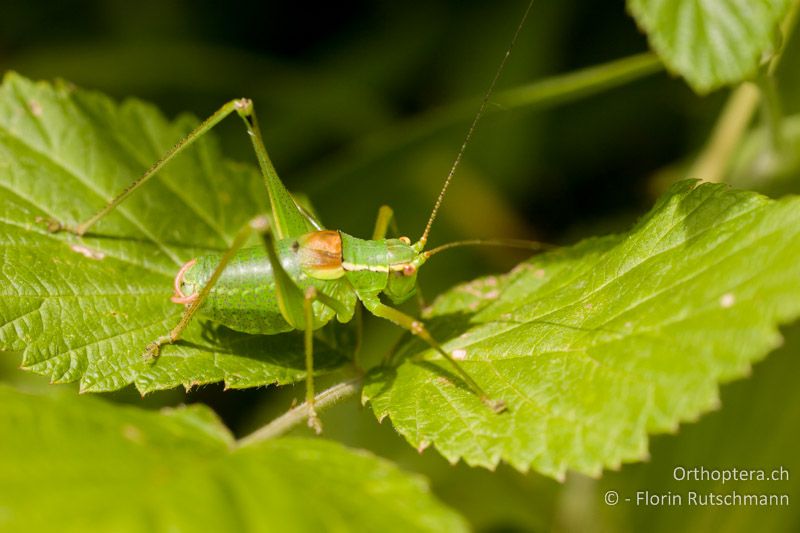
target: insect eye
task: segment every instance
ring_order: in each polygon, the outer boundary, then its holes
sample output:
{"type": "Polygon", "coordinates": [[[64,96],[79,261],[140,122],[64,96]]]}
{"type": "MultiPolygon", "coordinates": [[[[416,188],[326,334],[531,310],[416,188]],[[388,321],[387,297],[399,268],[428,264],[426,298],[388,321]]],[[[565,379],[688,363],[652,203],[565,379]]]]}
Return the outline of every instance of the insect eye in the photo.
{"type": "Polygon", "coordinates": [[[404,266],[403,270],[403,274],[406,276],[411,276],[415,274],[417,270],[415,266],[411,264],[408,264],[404,266]]]}
{"type": "Polygon", "coordinates": [[[410,245],[411,243],[410,238],[406,236],[400,236],[398,240],[407,245],[410,245]]]}

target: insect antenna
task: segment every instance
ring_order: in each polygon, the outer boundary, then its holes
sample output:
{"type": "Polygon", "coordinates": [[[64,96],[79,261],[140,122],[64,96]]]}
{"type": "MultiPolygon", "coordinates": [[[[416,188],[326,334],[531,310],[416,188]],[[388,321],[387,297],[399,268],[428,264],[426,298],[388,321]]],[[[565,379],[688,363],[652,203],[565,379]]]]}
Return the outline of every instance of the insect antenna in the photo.
{"type": "Polygon", "coordinates": [[[558,248],[557,246],[537,241],[517,239],[470,239],[468,240],[458,241],[445,244],[437,247],[429,251],[424,252],[424,256],[427,258],[446,250],[458,247],[471,246],[490,246],[525,249],[536,251],[544,251],[558,248]]]}
{"type": "Polygon", "coordinates": [[[494,90],[496,84],[505,66],[532,7],[534,0],[530,0],[521,20],[516,29],[509,46],[486,92],[483,97],[479,108],[469,128],[465,138],[450,169],[443,186],[435,203],[422,236],[419,241],[422,248],[427,241],[431,227],[437,215],[447,189],[460,163],[466,148],[469,143],[478,123],[485,111],[486,106],[494,90]]]}

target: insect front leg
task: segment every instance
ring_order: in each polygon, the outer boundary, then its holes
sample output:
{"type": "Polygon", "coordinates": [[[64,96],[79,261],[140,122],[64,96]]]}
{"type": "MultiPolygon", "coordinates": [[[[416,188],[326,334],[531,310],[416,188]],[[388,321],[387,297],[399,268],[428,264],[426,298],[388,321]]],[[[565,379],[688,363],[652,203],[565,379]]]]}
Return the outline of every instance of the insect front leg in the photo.
{"type": "Polygon", "coordinates": [[[424,341],[448,360],[463,380],[478,396],[483,403],[497,413],[503,412],[506,408],[505,402],[501,400],[492,400],[470,375],[457,362],[432,336],[422,322],[400,311],[382,303],[377,295],[367,295],[359,294],[359,297],[367,309],[376,316],[386,319],[407,330],[424,341]]]}

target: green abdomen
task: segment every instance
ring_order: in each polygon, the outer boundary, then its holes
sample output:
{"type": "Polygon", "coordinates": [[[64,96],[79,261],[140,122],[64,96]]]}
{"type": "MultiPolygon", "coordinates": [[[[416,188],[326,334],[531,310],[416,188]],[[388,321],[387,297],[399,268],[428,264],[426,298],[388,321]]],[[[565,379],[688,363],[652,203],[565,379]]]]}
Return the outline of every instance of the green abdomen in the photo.
{"type": "MultiPolygon", "coordinates": [[[[254,334],[272,334],[290,331],[294,329],[282,316],[277,302],[273,272],[263,246],[241,249],[232,259],[200,309],[199,314],[238,331],[254,334]]],[[[344,299],[350,316],[339,316],[340,322],[349,320],[355,307],[355,296],[345,279],[325,281],[312,279],[301,271],[294,239],[286,239],[276,242],[278,255],[285,270],[301,289],[313,285],[319,290],[340,300],[344,299]]],[[[183,277],[184,294],[194,294],[202,288],[219,262],[220,254],[197,257],[197,262],[183,277]]],[[[335,314],[333,310],[316,301],[314,308],[318,326],[328,322],[335,314]]]]}

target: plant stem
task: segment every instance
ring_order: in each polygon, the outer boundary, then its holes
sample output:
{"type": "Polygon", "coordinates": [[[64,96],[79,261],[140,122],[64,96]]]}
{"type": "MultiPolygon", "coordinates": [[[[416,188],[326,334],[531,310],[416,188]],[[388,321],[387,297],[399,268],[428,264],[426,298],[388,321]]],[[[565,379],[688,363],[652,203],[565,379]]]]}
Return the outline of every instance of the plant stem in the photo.
{"type": "MultiPolygon", "coordinates": [[[[306,178],[306,191],[312,193],[316,190],[330,187],[339,180],[426,139],[448,127],[469,119],[476,109],[476,99],[470,99],[429,111],[407,120],[397,122],[382,132],[377,132],[321,163],[310,171],[311,176],[306,178]]],[[[497,92],[492,100],[498,105],[488,107],[486,111],[523,107],[535,109],[544,109],[599,93],[663,70],[663,65],[654,53],[642,53],[599,65],[552,77],[497,92]]]]}
{"type": "Polygon", "coordinates": [[[730,96],[714,128],[707,144],[688,172],[688,177],[700,179],[710,182],[718,182],[722,181],[735,150],[750,121],[759,101],[760,97],[757,87],[751,83],[742,83],[730,96]]]}
{"type": "MultiPolygon", "coordinates": [[[[663,65],[656,55],[648,52],[631,56],[564,74],[555,76],[498,92],[494,99],[501,108],[508,109],[520,107],[545,108],[589,96],[663,70],[663,65]]],[[[471,103],[463,109],[466,110],[475,106],[471,103]]]]}
{"type": "Polygon", "coordinates": [[[789,8],[789,11],[779,27],[783,38],[780,51],[771,59],[767,72],[769,76],[773,76],[779,65],[784,51],[787,44],[790,40],[797,25],[798,17],[800,14],[800,0],[795,0],[789,8]]]}
{"type": "MultiPolygon", "coordinates": [[[[237,441],[237,448],[249,446],[282,435],[308,419],[309,412],[308,403],[304,402],[288,411],[259,429],[237,441]]],[[[321,411],[337,403],[358,393],[361,389],[363,378],[361,376],[336,384],[315,396],[315,407],[317,411],[321,411]]]]}
{"type": "MultiPolygon", "coordinates": [[[[689,177],[701,179],[712,182],[721,182],[724,177],[735,150],[749,123],[762,95],[752,83],[744,82],[730,96],[713,130],[709,141],[692,166],[689,172],[689,177]]],[[[781,24],[781,31],[783,35],[783,45],[771,60],[766,70],[766,74],[761,75],[759,82],[764,98],[773,102],[766,101],[767,112],[774,148],[781,146],[781,118],[780,106],[775,88],[774,75],[780,63],[786,44],[790,39],[795,28],[800,14],[800,0],[795,0],[781,24]]]]}
{"type": "Polygon", "coordinates": [[[762,96],[764,119],[769,132],[772,149],[776,153],[780,152],[785,145],[782,132],[782,121],[783,117],[782,108],[777,90],[774,76],[769,75],[765,75],[760,77],[758,81],[762,96]]]}

